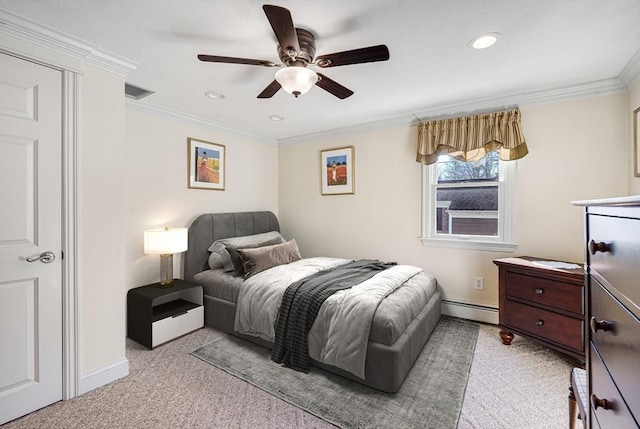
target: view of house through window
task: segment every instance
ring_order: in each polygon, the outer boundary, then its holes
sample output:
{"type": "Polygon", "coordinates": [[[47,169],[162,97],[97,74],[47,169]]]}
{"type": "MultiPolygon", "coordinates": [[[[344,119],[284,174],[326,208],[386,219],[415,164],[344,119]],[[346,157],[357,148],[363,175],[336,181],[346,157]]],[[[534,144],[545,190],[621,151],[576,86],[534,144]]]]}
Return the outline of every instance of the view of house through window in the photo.
{"type": "Polygon", "coordinates": [[[459,161],[448,155],[439,156],[436,168],[435,203],[434,208],[436,212],[432,219],[436,222],[435,229],[435,234],[487,236],[499,236],[499,208],[500,166],[498,154],[494,150],[478,161],[470,162],[459,161]]]}

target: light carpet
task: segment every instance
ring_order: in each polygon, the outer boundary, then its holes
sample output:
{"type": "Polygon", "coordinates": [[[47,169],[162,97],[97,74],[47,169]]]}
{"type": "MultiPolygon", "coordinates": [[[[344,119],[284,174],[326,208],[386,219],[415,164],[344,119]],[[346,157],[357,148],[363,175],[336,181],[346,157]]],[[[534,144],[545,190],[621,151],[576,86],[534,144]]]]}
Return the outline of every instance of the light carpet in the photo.
{"type": "MultiPolygon", "coordinates": [[[[496,326],[482,324],[471,369],[459,422],[458,429],[565,429],[569,427],[568,404],[568,392],[570,368],[582,365],[578,360],[538,344],[516,335],[510,347],[503,345],[499,338],[499,330],[496,326]]],[[[575,428],[582,427],[579,421],[575,428]]]]}
{"type": "MultiPolygon", "coordinates": [[[[331,429],[335,426],[234,376],[189,354],[194,350],[225,335],[211,328],[205,328],[150,350],[129,339],[126,343],[126,354],[130,367],[128,376],[70,400],[58,402],[5,425],[1,429],[99,428],[138,429],[178,428],[281,429],[285,428],[308,429],[331,429]]],[[[516,335],[511,346],[502,346],[496,325],[481,325],[457,429],[566,429],[568,425],[567,399],[570,368],[578,364],[576,360],[543,347],[516,335]]],[[[441,429],[456,429],[452,426],[441,429]]]]}
{"type": "Polygon", "coordinates": [[[314,367],[308,374],[286,368],[270,360],[270,350],[231,336],[224,337],[194,351],[193,355],[313,414],[342,428],[395,428],[456,428],[478,333],[478,324],[444,316],[438,324],[399,391],[392,394],[381,392],[314,367]]]}

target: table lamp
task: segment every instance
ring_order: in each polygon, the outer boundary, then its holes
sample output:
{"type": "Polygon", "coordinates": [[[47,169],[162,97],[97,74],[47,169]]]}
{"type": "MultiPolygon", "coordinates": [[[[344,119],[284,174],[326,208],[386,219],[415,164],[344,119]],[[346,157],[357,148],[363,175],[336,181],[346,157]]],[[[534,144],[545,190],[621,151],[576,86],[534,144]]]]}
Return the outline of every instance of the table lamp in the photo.
{"type": "Polygon", "coordinates": [[[173,280],[173,254],[186,251],[188,247],[188,239],[187,228],[174,228],[164,227],[166,228],[147,230],[144,233],[144,254],[157,254],[161,256],[161,263],[160,272],[161,274],[160,287],[171,287],[173,280]]]}

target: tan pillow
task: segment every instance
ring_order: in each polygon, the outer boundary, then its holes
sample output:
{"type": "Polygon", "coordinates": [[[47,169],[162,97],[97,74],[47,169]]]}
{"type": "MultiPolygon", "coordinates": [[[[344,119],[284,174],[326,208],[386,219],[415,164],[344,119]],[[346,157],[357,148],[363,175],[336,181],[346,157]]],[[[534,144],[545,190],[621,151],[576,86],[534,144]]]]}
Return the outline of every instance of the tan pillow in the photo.
{"type": "Polygon", "coordinates": [[[237,249],[243,263],[245,274],[245,279],[265,270],[276,266],[290,263],[302,259],[295,239],[293,239],[285,243],[251,249],[237,249]]]}

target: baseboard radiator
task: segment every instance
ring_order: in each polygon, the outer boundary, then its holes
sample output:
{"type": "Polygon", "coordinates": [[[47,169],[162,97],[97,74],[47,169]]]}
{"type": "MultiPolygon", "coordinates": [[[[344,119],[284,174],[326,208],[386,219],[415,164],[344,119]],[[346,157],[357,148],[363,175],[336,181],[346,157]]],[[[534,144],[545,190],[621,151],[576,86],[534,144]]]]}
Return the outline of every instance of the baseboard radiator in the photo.
{"type": "Polygon", "coordinates": [[[498,324],[499,318],[499,313],[497,308],[465,303],[443,300],[442,299],[441,310],[442,314],[444,315],[493,324],[498,324]]]}

